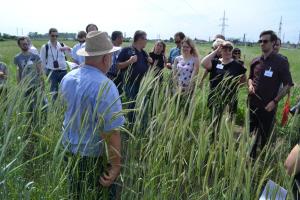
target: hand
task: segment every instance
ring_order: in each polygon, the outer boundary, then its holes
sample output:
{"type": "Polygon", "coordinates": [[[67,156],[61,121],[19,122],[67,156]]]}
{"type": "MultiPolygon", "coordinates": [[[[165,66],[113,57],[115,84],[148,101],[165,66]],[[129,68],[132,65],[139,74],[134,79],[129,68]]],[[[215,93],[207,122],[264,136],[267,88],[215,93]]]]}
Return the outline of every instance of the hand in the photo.
{"type": "Polygon", "coordinates": [[[250,85],[248,89],[250,95],[251,94],[255,94],[255,89],[253,85],[250,85]]]}
{"type": "Polygon", "coordinates": [[[150,56],[149,58],[148,56],[147,61],[152,64],[153,62],[153,60],[150,56]]]}
{"type": "Polygon", "coordinates": [[[71,48],[66,46],[65,47],[61,47],[60,50],[64,52],[67,51],[69,51],[70,53],[71,49],[71,48]]]}
{"type": "Polygon", "coordinates": [[[0,71],[0,78],[5,78],[5,74],[4,73],[0,71]]]}
{"type": "Polygon", "coordinates": [[[168,69],[172,69],[172,64],[171,63],[167,63],[166,66],[168,69]]]}
{"type": "Polygon", "coordinates": [[[218,49],[215,49],[214,53],[217,54],[221,52],[222,46],[223,45],[220,45],[216,48],[218,49]]]}
{"type": "Polygon", "coordinates": [[[120,166],[114,166],[109,169],[108,174],[104,173],[102,177],[100,177],[100,181],[101,185],[105,187],[109,187],[115,180],[119,175],[120,171],[120,166]]]}
{"type": "Polygon", "coordinates": [[[273,111],[275,109],[276,105],[274,101],[272,99],[272,101],[268,103],[269,104],[265,107],[265,111],[266,110],[269,112],[273,111]]]}
{"type": "Polygon", "coordinates": [[[133,56],[131,56],[129,60],[129,63],[132,64],[136,62],[137,62],[137,56],[135,55],[133,56]]]}

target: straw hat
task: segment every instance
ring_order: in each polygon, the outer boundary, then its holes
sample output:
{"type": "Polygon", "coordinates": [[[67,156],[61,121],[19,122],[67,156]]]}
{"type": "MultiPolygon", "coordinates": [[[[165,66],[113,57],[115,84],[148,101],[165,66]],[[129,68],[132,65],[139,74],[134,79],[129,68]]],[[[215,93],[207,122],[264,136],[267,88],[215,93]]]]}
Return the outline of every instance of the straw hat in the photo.
{"type": "Polygon", "coordinates": [[[85,46],[77,51],[77,55],[82,56],[88,57],[89,56],[98,56],[103,55],[114,52],[122,48],[118,47],[114,47],[107,33],[106,32],[96,31],[91,31],[93,32],[89,32],[86,38],[86,41],[85,46]]]}

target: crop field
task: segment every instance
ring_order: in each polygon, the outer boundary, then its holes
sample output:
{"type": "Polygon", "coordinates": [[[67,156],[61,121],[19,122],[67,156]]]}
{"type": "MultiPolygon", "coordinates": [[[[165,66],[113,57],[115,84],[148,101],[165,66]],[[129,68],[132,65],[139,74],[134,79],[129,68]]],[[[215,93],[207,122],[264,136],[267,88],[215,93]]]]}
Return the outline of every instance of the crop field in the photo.
{"type": "MultiPolygon", "coordinates": [[[[292,147],[298,142],[299,137],[300,119],[296,116],[289,116],[288,126],[280,127],[280,122],[285,99],[280,102],[277,114],[277,122],[273,134],[273,138],[255,162],[249,158],[249,150],[252,142],[248,129],[247,87],[240,88],[239,97],[238,113],[234,121],[229,120],[229,113],[224,113],[220,126],[220,130],[212,140],[212,135],[214,128],[211,122],[212,115],[207,107],[208,80],[202,88],[197,88],[189,101],[189,109],[184,109],[187,105],[182,103],[180,95],[173,94],[169,82],[171,74],[169,70],[165,68],[162,81],[153,81],[154,75],[150,72],[143,80],[136,102],[137,118],[135,124],[130,128],[127,123],[122,131],[122,173],[116,182],[120,195],[120,199],[129,200],[163,200],[167,199],[216,200],[222,199],[235,200],[254,200],[258,199],[266,182],[271,179],[289,191],[287,199],[292,199],[291,190],[292,178],[285,173],[284,161],[292,147]]],[[[44,92],[39,91],[34,114],[28,114],[31,98],[24,98],[25,86],[16,84],[16,67],[13,63],[14,56],[20,51],[15,41],[0,42],[0,60],[8,65],[9,75],[7,86],[7,92],[0,95],[0,199],[68,199],[67,170],[70,166],[65,160],[65,153],[61,147],[62,125],[64,114],[64,106],[59,97],[53,104],[50,100],[46,108],[42,102],[45,98],[50,99],[48,83],[44,92]],[[32,135],[34,141],[28,139],[28,132],[32,135]]],[[[291,104],[293,105],[300,93],[300,49],[282,49],[280,53],[288,57],[293,78],[295,85],[291,92],[291,104]]],[[[249,72],[249,64],[252,59],[260,55],[260,50],[258,46],[248,47],[240,46],[242,57],[249,72]]],[[[202,58],[210,52],[210,44],[196,44],[202,58]]],[[[46,41],[33,41],[34,46],[39,49],[46,41]]],[[[149,41],[145,50],[149,52],[153,49],[154,43],[149,41]]],[[[128,112],[126,98],[123,102],[124,112],[128,112]]],[[[68,46],[73,47],[75,41],[64,41],[68,46]]],[[[167,56],[170,49],[175,44],[167,43],[167,56]]],[[[106,196],[106,189],[101,187],[100,191],[106,196]]],[[[199,78],[205,71],[201,68],[199,78]]],[[[130,45],[127,43],[122,46],[130,45]]]]}

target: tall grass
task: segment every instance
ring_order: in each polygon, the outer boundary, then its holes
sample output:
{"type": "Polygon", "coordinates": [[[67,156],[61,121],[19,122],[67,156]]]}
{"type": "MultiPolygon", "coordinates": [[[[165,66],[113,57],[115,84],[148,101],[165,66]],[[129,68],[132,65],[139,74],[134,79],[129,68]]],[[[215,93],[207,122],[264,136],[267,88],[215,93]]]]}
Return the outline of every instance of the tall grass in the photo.
{"type": "MultiPolygon", "coordinates": [[[[225,112],[220,122],[219,129],[216,137],[211,137],[215,129],[215,124],[211,122],[217,117],[210,114],[207,104],[208,87],[200,88],[195,87],[194,92],[188,97],[179,93],[174,92],[169,83],[170,72],[163,72],[164,81],[154,78],[154,72],[149,72],[142,82],[136,102],[136,121],[131,129],[122,131],[122,134],[127,136],[122,142],[123,148],[122,157],[123,155],[122,172],[117,182],[122,188],[122,199],[213,199],[237,199],[246,200],[258,199],[266,180],[271,179],[291,191],[291,178],[286,175],[283,163],[293,144],[299,125],[299,118],[293,118],[285,129],[275,129],[285,133],[284,137],[279,136],[274,143],[270,143],[267,148],[261,153],[257,160],[253,161],[248,157],[251,144],[248,129],[248,112],[245,102],[241,101],[244,111],[242,128],[237,131],[235,123],[230,118],[229,114],[225,112]]],[[[7,85],[7,94],[2,93],[0,97],[0,199],[68,199],[67,170],[71,167],[64,160],[65,152],[61,145],[62,129],[62,124],[64,116],[64,107],[60,97],[54,104],[50,101],[46,109],[42,99],[46,98],[51,99],[48,87],[45,92],[38,91],[34,115],[28,112],[33,97],[25,97],[26,85],[16,85],[11,79],[7,85]],[[33,148],[28,150],[31,141],[25,135],[29,133],[33,135],[36,141],[33,148]],[[32,150],[30,159],[23,159],[29,150],[32,150]]],[[[288,199],[293,199],[290,192],[288,199]]]]}

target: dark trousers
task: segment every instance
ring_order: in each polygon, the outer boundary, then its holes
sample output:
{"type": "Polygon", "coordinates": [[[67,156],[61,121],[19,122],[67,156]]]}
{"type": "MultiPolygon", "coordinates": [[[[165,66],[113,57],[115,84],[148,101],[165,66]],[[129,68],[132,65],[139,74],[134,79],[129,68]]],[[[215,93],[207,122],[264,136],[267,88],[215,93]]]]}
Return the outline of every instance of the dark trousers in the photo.
{"type": "Polygon", "coordinates": [[[116,185],[114,184],[107,188],[102,186],[100,183],[100,178],[103,174],[105,172],[104,168],[103,157],[89,157],[83,156],[83,157],[70,154],[65,155],[65,161],[67,161],[69,167],[70,165],[68,177],[69,185],[69,199],[80,200],[112,200],[116,199],[116,185]]]}
{"type": "MultiPolygon", "coordinates": [[[[127,99],[127,100],[131,101],[135,101],[131,103],[129,103],[128,108],[129,109],[134,109],[136,104],[136,102],[135,104],[136,99],[139,89],[139,84],[125,84],[124,89],[125,95],[127,99]]],[[[132,111],[128,113],[128,121],[132,126],[135,120],[135,115],[134,111],[132,111]]]]}
{"type": "Polygon", "coordinates": [[[53,94],[53,99],[54,101],[57,97],[58,89],[59,89],[59,85],[61,82],[63,78],[67,73],[67,70],[51,70],[47,69],[47,76],[51,76],[49,78],[51,84],[50,89],[50,90],[53,94]]]}
{"type": "Polygon", "coordinates": [[[256,154],[258,145],[259,143],[259,138],[260,140],[260,149],[264,149],[263,148],[267,143],[269,139],[274,126],[276,111],[276,109],[270,112],[267,111],[263,108],[259,108],[253,105],[252,106],[250,101],[250,133],[252,133],[256,134],[256,138],[251,151],[250,155],[252,158],[256,158],[256,154]]]}
{"type": "Polygon", "coordinates": [[[114,75],[109,73],[107,74],[108,78],[112,80],[117,87],[118,91],[120,95],[123,93],[123,75],[120,71],[118,74],[119,75],[114,75]]]}

